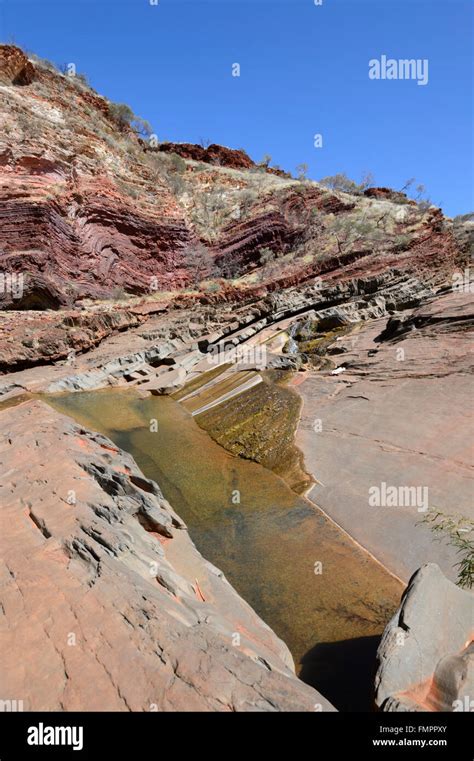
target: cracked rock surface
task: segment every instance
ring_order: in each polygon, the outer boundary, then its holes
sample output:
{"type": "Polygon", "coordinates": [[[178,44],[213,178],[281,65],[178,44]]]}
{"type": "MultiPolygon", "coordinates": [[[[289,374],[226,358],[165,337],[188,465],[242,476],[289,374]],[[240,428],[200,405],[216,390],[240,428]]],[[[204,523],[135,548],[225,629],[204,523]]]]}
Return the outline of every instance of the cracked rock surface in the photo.
{"type": "Polygon", "coordinates": [[[430,527],[422,522],[428,511],[438,510],[472,520],[472,420],[470,414],[472,391],[472,333],[474,321],[471,294],[448,292],[426,301],[418,307],[360,324],[360,329],[335,341],[329,351],[334,361],[346,370],[341,376],[327,373],[308,374],[298,386],[304,405],[296,442],[304,452],[306,467],[317,480],[310,498],[406,583],[421,564],[435,560],[449,579],[456,580],[458,555],[445,539],[436,542],[430,527]],[[416,503],[372,506],[369,501],[370,490],[383,485],[418,489],[416,503]],[[320,430],[315,434],[314,420],[320,420],[320,430]]]}
{"type": "Polygon", "coordinates": [[[319,693],[297,680],[288,648],[238,595],[220,572],[197,552],[182,521],[164,498],[157,484],[145,478],[130,455],[118,449],[108,438],[85,429],[38,401],[29,401],[1,412],[0,465],[1,567],[0,648],[9,657],[2,662],[1,699],[23,700],[24,710],[155,711],[188,710],[211,711],[254,711],[335,710],[319,693]]]}

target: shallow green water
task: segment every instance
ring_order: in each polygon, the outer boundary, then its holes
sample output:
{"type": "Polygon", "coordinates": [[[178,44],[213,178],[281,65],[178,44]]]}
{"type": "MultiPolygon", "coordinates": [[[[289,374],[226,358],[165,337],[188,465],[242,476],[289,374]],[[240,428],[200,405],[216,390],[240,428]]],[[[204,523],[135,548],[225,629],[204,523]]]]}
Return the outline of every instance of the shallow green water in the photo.
{"type": "Polygon", "coordinates": [[[375,635],[379,635],[399,601],[401,585],[308,502],[291,491],[284,481],[258,464],[231,456],[205,433],[182,406],[168,397],[139,398],[133,391],[108,390],[48,397],[46,401],[83,424],[107,435],[120,447],[132,453],[144,473],[158,482],[165,496],[188,525],[191,536],[202,554],[223,570],[230,582],[289,646],[302,677],[326,694],[339,708],[366,709],[369,701],[370,667],[373,662],[375,635]],[[158,432],[150,432],[150,420],[158,420],[158,432]]]}

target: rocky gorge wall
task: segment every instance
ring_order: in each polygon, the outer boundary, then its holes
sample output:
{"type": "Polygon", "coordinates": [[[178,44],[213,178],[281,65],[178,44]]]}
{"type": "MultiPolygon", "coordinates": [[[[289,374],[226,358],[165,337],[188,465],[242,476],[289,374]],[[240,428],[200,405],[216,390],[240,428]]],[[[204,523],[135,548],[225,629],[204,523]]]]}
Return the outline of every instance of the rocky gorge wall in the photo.
{"type": "MultiPolygon", "coordinates": [[[[288,649],[193,546],[181,519],[129,456],[110,441],[27,397],[37,393],[134,386],[142,393],[172,393],[209,372],[211,353],[238,347],[266,346],[269,370],[292,372],[292,397],[276,395],[272,406],[262,382],[246,389],[248,416],[287,414],[285,425],[261,430],[242,427],[239,398],[207,414],[208,427],[228,450],[274,468],[274,458],[264,459],[276,434],[280,458],[293,458],[295,426],[320,508],[356,541],[407,582],[413,570],[434,555],[432,538],[419,540],[411,520],[366,521],[366,477],[427,478],[434,486],[438,503],[453,509],[458,494],[464,502],[468,481],[470,342],[473,320],[468,266],[473,234],[472,219],[450,220],[437,207],[420,205],[387,187],[349,194],[257,164],[243,152],[214,145],[152,144],[116,118],[114,106],[80,79],[72,79],[12,46],[0,46],[0,100],[5,117],[0,144],[0,436],[3,595],[2,646],[11,656],[5,672],[5,689],[30,710],[333,710],[318,692],[296,679],[288,649]],[[315,446],[314,419],[327,427],[315,446]]],[[[424,598],[450,600],[468,607],[472,599],[430,568],[415,578],[380,647],[376,701],[381,710],[446,710],[464,689],[472,658],[464,612],[435,641],[430,643],[424,598]],[[400,653],[391,646],[413,611],[409,649],[430,656],[422,670],[400,669],[400,653]]],[[[452,578],[452,555],[443,549],[437,558],[445,573],[452,578]]],[[[252,383],[261,368],[248,368],[252,383]]],[[[309,486],[298,472],[297,486],[309,486]]]]}
{"type": "Polygon", "coordinates": [[[198,296],[219,302],[254,298],[262,288],[279,289],[304,282],[328,271],[350,277],[395,268],[412,272],[451,268],[465,259],[466,243],[462,225],[456,226],[434,207],[423,210],[400,193],[374,188],[359,196],[332,191],[313,182],[296,180],[282,172],[254,163],[245,153],[214,145],[204,148],[187,144],[154,145],[140,138],[129,125],[118,120],[113,105],[78,78],[66,76],[49,64],[30,58],[15,46],[0,46],[0,104],[5,115],[0,147],[0,272],[23,277],[22,297],[2,288],[0,304],[3,309],[56,309],[82,302],[84,298],[117,300],[128,294],[152,297],[159,291],[198,290],[198,296]],[[211,290],[201,289],[200,282],[211,279],[211,290]]]}

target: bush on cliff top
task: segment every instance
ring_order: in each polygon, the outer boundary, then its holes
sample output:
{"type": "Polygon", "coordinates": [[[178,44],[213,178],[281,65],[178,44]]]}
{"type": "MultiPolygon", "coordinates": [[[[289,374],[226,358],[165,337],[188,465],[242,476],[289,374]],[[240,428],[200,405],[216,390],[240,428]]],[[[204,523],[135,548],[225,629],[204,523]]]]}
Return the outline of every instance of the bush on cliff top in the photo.
{"type": "Polygon", "coordinates": [[[149,122],[134,114],[133,110],[126,104],[110,102],[108,105],[110,115],[113,121],[123,130],[127,127],[130,127],[138,136],[147,137],[152,133],[152,128],[149,122]]]}
{"type": "Polygon", "coordinates": [[[373,175],[370,173],[366,173],[359,184],[352,180],[344,173],[339,173],[335,175],[325,177],[320,180],[320,184],[333,190],[340,191],[356,195],[360,195],[369,187],[373,184],[373,175]]]}

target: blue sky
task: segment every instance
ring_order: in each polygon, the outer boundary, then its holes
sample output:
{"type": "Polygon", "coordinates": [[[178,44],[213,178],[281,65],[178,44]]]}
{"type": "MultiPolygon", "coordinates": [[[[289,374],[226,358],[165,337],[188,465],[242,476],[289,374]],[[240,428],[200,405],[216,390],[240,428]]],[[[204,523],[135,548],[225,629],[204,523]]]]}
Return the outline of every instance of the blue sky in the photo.
{"type": "Polygon", "coordinates": [[[153,7],[148,0],[0,0],[0,33],[2,41],[13,41],[57,63],[74,62],[97,90],[113,100],[128,103],[136,113],[149,120],[160,140],[197,142],[202,138],[245,150],[256,160],[269,153],[275,163],[292,172],[299,163],[307,163],[312,179],[343,171],[357,180],[366,169],[373,172],[377,184],[400,188],[410,176],[425,184],[431,200],[451,215],[473,211],[472,118],[472,2],[461,0],[327,0],[317,7],[312,0],[160,0],[153,7]],[[371,80],[368,76],[368,61],[384,54],[390,58],[429,59],[429,81],[425,87],[412,80],[371,80]],[[314,148],[314,134],[323,134],[323,148],[314,148]],[[232,63],[240,63],[240,77],[232,77],[232,63]]]}

